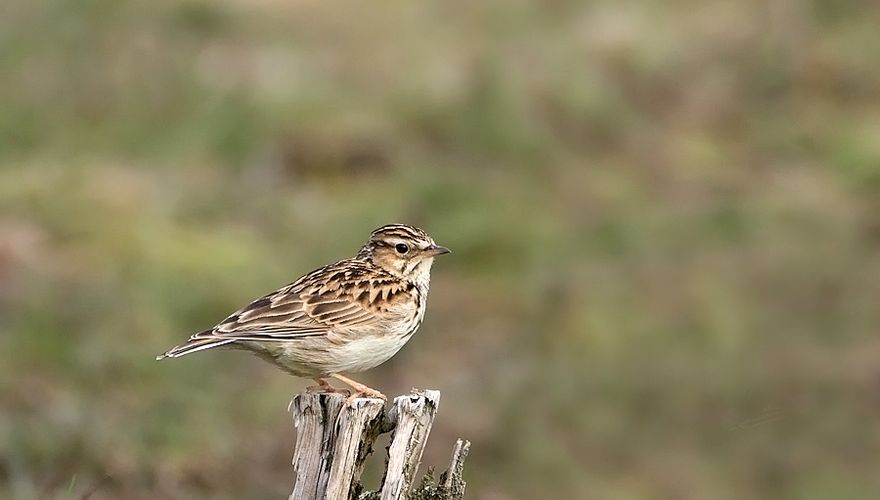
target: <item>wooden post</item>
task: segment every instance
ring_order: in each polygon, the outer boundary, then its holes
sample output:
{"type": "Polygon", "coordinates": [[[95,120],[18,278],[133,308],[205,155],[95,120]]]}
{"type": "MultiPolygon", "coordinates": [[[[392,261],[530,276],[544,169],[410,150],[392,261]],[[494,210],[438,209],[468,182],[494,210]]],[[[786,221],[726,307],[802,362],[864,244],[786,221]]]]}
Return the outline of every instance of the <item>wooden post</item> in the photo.
{"type": "Polygon", "coordinates": [[[410,395],[397,396],[390,411],[386,414],[384,401],[378,399],[360,398],[345,406],[345,395],[333,393],[301,393],[290,402],[297,433],[297,441],[293,458],[296,481],[289,500],[346,500],[350,499],[373,500],[402,500],[412,497],[429,500],[459,500],[463,498],[465,484],[462,478],[463,464],[471,443],[458,439],[449,468],[441,477],[439,484],[431,484],[430,475],[416,489],[412,489],[440,398],[439,391],[414,391],[410,395]],[[364,464],[378,435],[394,431],[389,447],[383,484],[377,492],[364,492],[359,480],[364,464]]]}
{"type": "Polygon", "coordinates": [[[464,462],[469,452],[470,446],[470,442],[459,438],[454,448],[449,467],[441,476],[439,487],[445,490],[446,494],[449,499],[459,499],[463,498],[466,484],[462,478],[464,462]]]}
{"type": "Polygon", "coordinates": [[[403,500],[408,492],[415,478],[437,409],[440,396],[439,391],[428,390],[408,396],[398,396],[395,400],[389,416],[395,428],[388,454],[388,458],[385,477],[381,491],[381,500],[403,500]]]}
{"type": "Polygon", "coordinates": [[[295,487],[290,497],[291,500],[318,500],[326,498],[348,498],[353,483],[359,479],[365,459],[373,442],[378,435],[383,416],[384,402],[378,399],[357,398],[349,405],[344,405],[345,396],[338,394],[315,394],[303,393],[294,398],[292,406],[298,437],[293,460],[293,464],[297,477],[295,487]]]}

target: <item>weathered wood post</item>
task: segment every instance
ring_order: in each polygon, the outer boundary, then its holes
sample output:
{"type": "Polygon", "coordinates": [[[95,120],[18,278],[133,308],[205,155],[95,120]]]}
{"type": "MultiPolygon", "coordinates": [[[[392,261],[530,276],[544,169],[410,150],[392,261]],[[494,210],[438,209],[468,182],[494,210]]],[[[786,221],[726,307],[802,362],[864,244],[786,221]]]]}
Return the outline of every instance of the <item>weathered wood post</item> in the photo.
{"type": "Polygon", "coordinates": [[[463,498],[465,483],[462,478],[463,465],[471,443],[460,439],[456,443],[449,468],[440,478],[439,484],[432,484],[430,480],[423,480],[416,490],[412,489],[439,402],[440,392],[431,390],[414,391],[410,394],[396,397],[390,410],[386,414],[384,401],[378,399],[360,398],[345,406],[345,395],[333,393],[301,393],[294,397],[291,407],[297,434],[297,440],[293,458],[293,466],[296,476],[294,488],[289,500],[403,500],[413,496],[428,500],[459,500],[463,498]],[[365,492],[360,482],[363,466],[377,437],[385,432],[393,432],[382,485],[379,491],[365,492]]]}

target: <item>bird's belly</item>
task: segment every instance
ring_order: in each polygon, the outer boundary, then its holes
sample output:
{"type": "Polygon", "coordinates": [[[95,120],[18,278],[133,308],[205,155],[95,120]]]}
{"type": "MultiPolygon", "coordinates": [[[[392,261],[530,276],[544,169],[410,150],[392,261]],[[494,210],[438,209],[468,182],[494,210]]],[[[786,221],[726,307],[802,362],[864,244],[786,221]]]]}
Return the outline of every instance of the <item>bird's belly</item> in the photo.
{"type": "Polygon", "coordinates": [[[382,364],[396,354],[411,336],[391,335],[364,335],[338,343],[332,342],[325,337],[318,339],[303,339],[299,341],[279,343],[274,346],[279,351],[270,354],[276,364],[295,375],[308,377],[325,376],[336,373],[353,373],[367,370],[382,364]]]}
{"type": "Polygon", "coordinates": [[[408,340],[410,336],[390,335],[380,335],[378,336],[365,336],[351,340],[335,349],[330,357],[332,358],[330,373],[345,372],[358,372],[367,370],[382,364],[396,354],[408,340]]]}

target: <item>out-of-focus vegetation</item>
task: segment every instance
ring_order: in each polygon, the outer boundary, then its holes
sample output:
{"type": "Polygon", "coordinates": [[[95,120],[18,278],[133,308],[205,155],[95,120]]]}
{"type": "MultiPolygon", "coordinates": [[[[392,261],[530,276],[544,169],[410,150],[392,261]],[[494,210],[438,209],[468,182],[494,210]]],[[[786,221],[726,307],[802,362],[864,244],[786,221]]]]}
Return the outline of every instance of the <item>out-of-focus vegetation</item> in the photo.
{"type": "Polygon", "coordinates": [[[441,389],[444,398],[425,461],[442,465],[456,435],[475,441],[466,473],[474,499],[864,499],[880,497],[880,79],[880,3],[831,1],[583,2],[422,2],[14,0],[0,9],[0,497],[7,498],[172,498],[282,498],[290,489],[293,433],[285,405],[306,384],[239,352],[215,352],[159,363],[152,357],[254,297],[329,261],[352,255],[373,227],[395,221],[418,223],[455,252],[437,263],[427,323],[398,357],[361,378],[392,395],[417,386],[441,389]]]}

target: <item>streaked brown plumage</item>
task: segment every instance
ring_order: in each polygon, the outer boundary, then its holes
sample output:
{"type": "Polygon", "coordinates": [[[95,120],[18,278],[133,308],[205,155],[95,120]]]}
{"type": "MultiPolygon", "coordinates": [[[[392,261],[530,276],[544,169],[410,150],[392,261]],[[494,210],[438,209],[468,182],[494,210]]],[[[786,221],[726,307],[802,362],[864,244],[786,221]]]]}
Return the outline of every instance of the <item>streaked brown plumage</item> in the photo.
{"type": "Polygon", "coordinates": [[[319,268],[291,284],[258,299],[232,314],[213,328],[192,335],[186,343],[173,348],[156,359],[175,357],[216,347],[224,346],[249,350],[293,375],[314,378],[322,390],[334,390],[323,378],[332,376],[354,387],[354,396],[365,395],[385,398],[382,394],[339,374],[367,370],[388,360],[412,337],[424,318],[433,257],[450,252],[444,247],[436,245],[431,237],[421,229],[401,224],[391,224],[376,229],[355,257],[319,268]]]}

